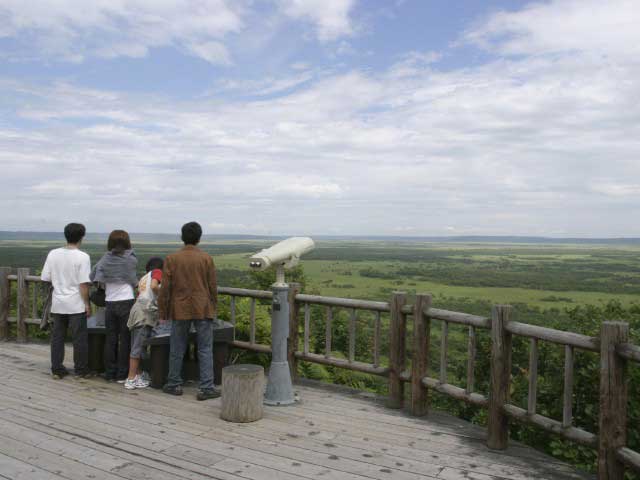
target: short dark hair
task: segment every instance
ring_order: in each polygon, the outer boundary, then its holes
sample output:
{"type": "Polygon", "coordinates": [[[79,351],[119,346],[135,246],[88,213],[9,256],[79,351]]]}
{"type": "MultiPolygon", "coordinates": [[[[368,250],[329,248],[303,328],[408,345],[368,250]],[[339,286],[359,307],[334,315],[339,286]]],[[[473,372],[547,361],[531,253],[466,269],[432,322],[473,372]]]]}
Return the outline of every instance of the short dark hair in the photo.
{"type": "Polygon", "coordinates": [[[183,242],[187,245],[197,245],[199,242],[202,235],[202,229],[200,225],[196,222],[190,222],[183,225],[181,231],[181,237],[183,242]]]}
{"type": "Polygon", "coordinates": [[[160,257],[151,257],[148,261],[145,268],[146,268],[146,272],[148,272],[155,269],[162,269],[163,267],[163,259],[160,257]]]}
{"type": "Polygon", "coordinates": [[[76,244],[80,242],[84,238],[86,231],[85,226],[79,223],[70,223],[65,226],[64,231],[64,235],[68,243],[72,244],[76,244]]]}
{"type": "Polygon", "coordinates": [[[115,253],[122,253],[126,250],[132,249],[129,235],[126,231],[122,230],[113,230],[110,234],[108,239],[107,248],[110,251],[115,251],[115,253]]]}

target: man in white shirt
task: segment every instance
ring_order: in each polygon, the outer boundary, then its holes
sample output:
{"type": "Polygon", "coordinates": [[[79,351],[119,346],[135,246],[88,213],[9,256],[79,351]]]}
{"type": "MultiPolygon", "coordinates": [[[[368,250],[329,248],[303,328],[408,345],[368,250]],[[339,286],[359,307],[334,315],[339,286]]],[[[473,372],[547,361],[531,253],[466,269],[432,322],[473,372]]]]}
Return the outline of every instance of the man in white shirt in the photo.
{"type": "Polygon", "coordinates": [[[89,255],[79,249],[86,231],[84,225],[76,223],[69,223],[63,231],[68,245],[50,251],[45,262],[41,275],[41,279],[46,282],[51,282],[53,288],[51,312],[53,319],[53,327],[51,335],[51,370],[54,379],[60,379],[69,373],[63,365],[65,350],[64,342],[68,327],[71,327],[73,343],[75,375],[83,377],[89,376],[88,357],[88,346],[87,317],[92,313],[89,300],[90,274],[91,268],[89,255]]]}

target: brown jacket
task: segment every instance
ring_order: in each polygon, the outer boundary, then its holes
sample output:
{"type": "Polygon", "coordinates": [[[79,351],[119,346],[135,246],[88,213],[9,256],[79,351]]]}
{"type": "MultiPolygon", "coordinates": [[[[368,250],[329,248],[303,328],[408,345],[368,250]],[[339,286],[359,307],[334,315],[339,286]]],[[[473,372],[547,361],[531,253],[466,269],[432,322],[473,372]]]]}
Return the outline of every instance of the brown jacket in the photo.
{"type": "Polygon", "coordinates": [[[158,298],[159,319],[176,320],[211,319],[215,317],[217,298],[216,272],[213,260],[210,255],[192,245],[185,245],[182,249],[166,257],[164,264],[161,286],[158,298]]]}

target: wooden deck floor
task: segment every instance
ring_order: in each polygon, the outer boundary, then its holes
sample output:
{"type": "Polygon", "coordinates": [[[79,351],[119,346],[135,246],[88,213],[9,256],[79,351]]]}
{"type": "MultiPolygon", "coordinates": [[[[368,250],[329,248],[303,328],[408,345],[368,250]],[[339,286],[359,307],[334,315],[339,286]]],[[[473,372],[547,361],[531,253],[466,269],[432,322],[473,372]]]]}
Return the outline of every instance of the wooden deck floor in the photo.
{"type": "Polygon", "coordinates": [[[485,447],[483,430],[445,415],[432,414],[426,419],[414,419],[400,412],[387,409],[363,395],[305,385],[295,386],[303,401],[294,407],[267,407],[263,420],[252,424],[231,424],[219,419],[220,399],[197,403],[194,388],[186,388],[184,397],[171,397],[153,389],[125,391],[121,385],[107,383],[100,379],[77,380],[72,378],[56,381],[49,376],[48,345],[0,343],[0,478],[17,479],[270,479],[285,480],[316,478],[336,480],[377,479],[440,479],[444,480],[535,479],[578,479],[591,478],[526,447],[515,445],[504,453],[489,452],[485,447]]]}

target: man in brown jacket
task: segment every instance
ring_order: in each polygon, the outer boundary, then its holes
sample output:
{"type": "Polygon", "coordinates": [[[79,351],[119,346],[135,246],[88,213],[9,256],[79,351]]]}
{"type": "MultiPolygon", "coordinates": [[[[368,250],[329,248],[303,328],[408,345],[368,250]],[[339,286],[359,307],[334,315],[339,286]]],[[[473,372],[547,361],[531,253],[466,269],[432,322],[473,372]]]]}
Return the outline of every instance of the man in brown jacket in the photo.
{"type": "Polygon", "coordinates": [[[197,248],[202,234],[202,227],[197,222],[190,222],[182,226],[182,239],[185,245],[182,249],[166,257],[164,264],[161,287],[158,298],[159,318],[171,320],[170,355],[168,379],[162,390],[167,394],[182,395],[182,380],[181,375],[183,360],[188,344],[188,336],[191,325],[195,324],[197,339],[197,347],[200,372],[198,400],[205,400],[218,397],[221,393],[213,388],[213,320],[215,316],[217,299],[216,273],[214,264],[210,255],[197,248]]]}

